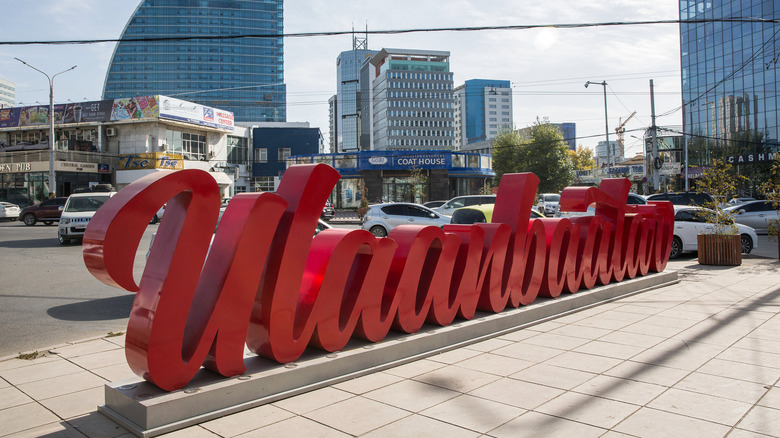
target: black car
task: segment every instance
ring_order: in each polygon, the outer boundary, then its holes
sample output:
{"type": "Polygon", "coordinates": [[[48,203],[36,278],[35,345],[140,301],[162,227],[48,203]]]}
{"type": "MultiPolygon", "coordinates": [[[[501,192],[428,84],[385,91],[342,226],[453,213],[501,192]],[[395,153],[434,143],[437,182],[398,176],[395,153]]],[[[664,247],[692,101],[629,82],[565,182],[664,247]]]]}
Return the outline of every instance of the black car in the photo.
{"type": "Polygon", "coordinates": [[[649,195],[646,197],[648,201],[669,201],[675,205],[685,205],[706,206],[710,206],[714,205],[714,199],[709,193],[689,192],[666,192],[649,195]]]}
{"type": "Polygon", "coordinates": [[[34,226],[38,221],[42,221],[46,225],[50,225],[54,222],[59,220],[65,203],[68,198],[66,197],[56,197],[51,199],[45,200],[38,204],[26,207],[20,212],[19,217],[27,226],[34,226]]]}

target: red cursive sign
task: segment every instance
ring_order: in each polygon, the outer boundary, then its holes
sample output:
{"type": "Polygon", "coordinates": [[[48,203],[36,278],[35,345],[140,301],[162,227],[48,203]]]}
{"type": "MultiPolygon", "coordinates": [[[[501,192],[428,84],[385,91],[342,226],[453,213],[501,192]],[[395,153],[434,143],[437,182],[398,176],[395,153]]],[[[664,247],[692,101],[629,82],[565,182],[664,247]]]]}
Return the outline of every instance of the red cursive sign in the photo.
{"type": "Polygon", "coordinates": [[[392,329],[412,333],[428,324],[448,325],[456,318],[472,319],[477,309],[493,312],[532,303],[538,295],[551,297],[664,269],[670,253],[674,214],[668,201],[641,206],[625,205],[630,185],[626,179],[603,180],[601,188],[566,187],[561,196],[562,211],[584,211],[595,202],[596,215],[564,219],[529,219],[539,179],[531,173],[502,176],[491,224],[397,227],[384,239],[363,230],[328,229],[312,238],[321,210],[340,174],[326,164],[294,166],[286,171],[277,193],[237,194],[227,207],[215,235],[220,198],[217,184],[207,173],[197,170],[154,173],[135,182],[110,199],[92,218],[84,236],[83,257],[92,275],[110,285],[137,292],[129,320],[126,344],[127,361],[136,374],[168,391],[185,387],[202,365],[228,377],[244,372],[243,345],[259,355],[284,363],[296,360],[310,345],[330,352],[342,349],[353,335],[377,343],[392,329]],[[167,201],[167,206],[138,286],[132,274],[134,255],[150,218],[167,201]]]}

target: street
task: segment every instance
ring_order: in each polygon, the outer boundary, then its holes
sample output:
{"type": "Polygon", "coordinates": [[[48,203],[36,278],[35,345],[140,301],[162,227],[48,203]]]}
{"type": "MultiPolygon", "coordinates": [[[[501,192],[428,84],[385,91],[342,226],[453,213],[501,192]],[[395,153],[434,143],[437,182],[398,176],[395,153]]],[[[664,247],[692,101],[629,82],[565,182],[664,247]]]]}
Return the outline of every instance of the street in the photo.
{"type": "MultiPolygon", "coordinates": [[[[2,284],[0,291],[0,331],[2,338],[0,345],[0,358],[83,339],[104,336],[111,332],[125,332],[134,294],[105,285],[93,277],[86,269],[81,254],[81,245],[77,243],[62,247],[56,240],[57,227],[40,224],[30,227],[16,222],[0,222],[0,247],[3,253],[0,265],[0,277],[2,284]]],[[[158,225],[149,225],[136,256],[134,273],[137,282],[144,267],[145,255],[152,233],[156,231],[158,225]]],[[[759,245],[749,257],[764,257],[778,259],[778,242],[770,242],[767,235],[759,235],[759,245]]],[[[690,261],[696,257],[696,253],[682,255],[681,260],[690,261]]],[[[333,225],[356,230],[358,225],[333,225]]]]}

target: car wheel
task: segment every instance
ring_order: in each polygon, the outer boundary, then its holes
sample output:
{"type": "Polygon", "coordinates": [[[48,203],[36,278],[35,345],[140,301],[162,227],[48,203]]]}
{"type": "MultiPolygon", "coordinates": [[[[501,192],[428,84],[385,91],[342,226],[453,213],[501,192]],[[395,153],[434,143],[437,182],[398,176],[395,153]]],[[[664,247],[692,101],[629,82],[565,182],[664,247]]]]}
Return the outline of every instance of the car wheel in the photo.
{"type": "Polygon", "coordinates": [[[70,239],[66,237],[59,233],[58,234],[58,240],[61,245],[67,245],[70,243],[70,239]]]}
{"type": "Polygon", "coordinates": [[[683,248],[682,242],[680,238],[674,235],[673,240],[671,246],[670,259],[674,259],[678,257],[679,257],[682,252],[682,246],[683,248]]]}
{"type": "Polygon", "coordinates": [[[745,234],[744,234],[742,235],[741,236],[741,243],[742,253],[746,254],[750,254],[753,248],[753,243],[752,239],[749,235],[745,234]]]}
{"type": "Polygon", "coordinates": [[[374,236],[379,237],[386,237],[387,235],[387,231],[381,226],[376,225],[378,226],[374,226],[369,230],[374,236]]]}
{"type": "Polygon", "coordinates": [[[43,221],[43,223],[47,226],[49,226],[53,224],[53,221],[43,221]]]}
{"type": "Polygon", "coordinates": [[[23,220],[24,224],[28,226],[32,226],[36,224],[37,220],[37,219],[34,214],[30,213],[24,215],[23,220]]]}
{"type": "Polygon", "coordinates": [[[156,214],[155,214],[151,221],[150,220],[149,224],[155,224],[159,222],[159,219],[156,214]]]}

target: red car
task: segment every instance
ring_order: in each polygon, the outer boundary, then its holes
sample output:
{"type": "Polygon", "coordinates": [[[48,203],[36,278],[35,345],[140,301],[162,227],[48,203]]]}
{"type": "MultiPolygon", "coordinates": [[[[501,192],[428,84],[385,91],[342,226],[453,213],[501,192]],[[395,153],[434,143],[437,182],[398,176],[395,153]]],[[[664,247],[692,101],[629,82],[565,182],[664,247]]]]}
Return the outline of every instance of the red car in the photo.
{"type": "Polygon", "coordinates": [[[39,221],[43,221],[45,225],[50,225],[54,222],[59,220],[65,203],[68,198],[66,197],[56,197],[41,202],[41,203],[31,206],[26,207],[20,212],[19,217],[27,226],[33,226],[39,221]]]}

